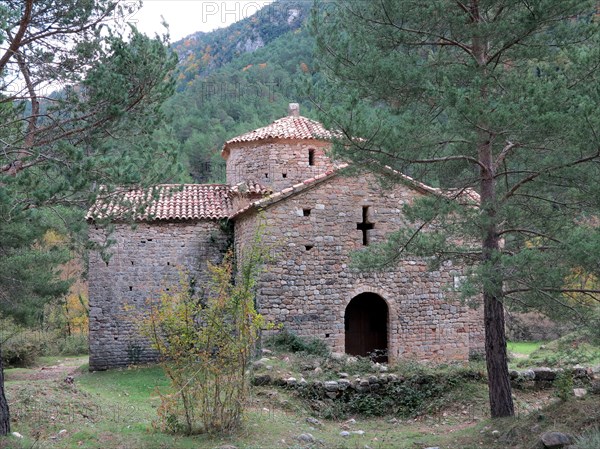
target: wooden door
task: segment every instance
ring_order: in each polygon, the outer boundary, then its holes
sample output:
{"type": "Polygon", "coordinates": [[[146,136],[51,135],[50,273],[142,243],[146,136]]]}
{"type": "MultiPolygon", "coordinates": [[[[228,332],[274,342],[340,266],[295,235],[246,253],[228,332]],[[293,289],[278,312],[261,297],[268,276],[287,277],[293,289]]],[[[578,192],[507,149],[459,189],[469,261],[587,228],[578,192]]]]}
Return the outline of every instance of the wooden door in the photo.
{"type": "Polygon", "coordinates": [[[386,303],[380,296],[370,293],[364,293],[352,299],[346,309],[345,316],[345,349],[348,354],[360,356],[370,356],[376,361],[383,362],[387,362],[387,338],[388,308],[386,303]]]}

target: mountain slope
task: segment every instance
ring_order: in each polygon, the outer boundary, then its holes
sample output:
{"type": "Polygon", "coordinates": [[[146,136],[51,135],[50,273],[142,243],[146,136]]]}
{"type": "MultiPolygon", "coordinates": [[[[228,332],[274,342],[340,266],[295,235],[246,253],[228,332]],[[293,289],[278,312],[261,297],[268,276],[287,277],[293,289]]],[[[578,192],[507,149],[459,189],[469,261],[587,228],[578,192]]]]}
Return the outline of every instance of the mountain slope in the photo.
{"type": "Polygon", "coordinates": [[[197,32],[173,44],[172,47],[180,59],[180,72],[179,77],[180,87],[199,76],[203,77],[247,53],[251,53],[266,46],[283,35],[300,29],[305,23],[309,16],[312,3],[307,1],[287,0],[279,0],[269,5],[249,16],[225,28],[215,30],[209,33],[197,32]]]}
{"type": "MultiPolygon", "coordinates": [[[[174,49],[181,55],[178,91],[165,105],[164,109],[189,173],[188,181],[205,182],[221,182],[225,181],[224,162],[220,156],[221,147],[226,140],[250,130],[263,126],[284,115],[289,102],[302,102],[300,81],[312,71],[314,41],[306,28],[310,2],[283,1],[274,3],[271,11],[260,12],[227,28],[208,33],[198,33],[173,45],[174,49]],[[264,45],[255,45],[259,41],[264,45]]],[[[310,115],[309,104],[304,104],[302,115],[310,115]]]]}

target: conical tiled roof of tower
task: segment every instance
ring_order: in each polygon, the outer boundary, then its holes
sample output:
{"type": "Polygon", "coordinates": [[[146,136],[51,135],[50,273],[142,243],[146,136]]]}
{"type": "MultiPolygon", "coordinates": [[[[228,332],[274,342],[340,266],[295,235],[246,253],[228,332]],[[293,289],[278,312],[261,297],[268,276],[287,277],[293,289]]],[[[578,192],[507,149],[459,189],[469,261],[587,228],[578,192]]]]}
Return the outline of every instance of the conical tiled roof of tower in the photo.
{"type": "Polygon", "coordinates": [[[324,128],[323,124],[299,115],[299,104],[293,103],[289,105],[288,116],[282,118],[277,120],[265,127],[257,129],[231,139],[226,142],[223,148],[222,154],[226,158],[228,151],[228,146],[236,143],[251,142],[276,139],[311,140],[328,140],[334,137],[333,133],[324,128]]]}

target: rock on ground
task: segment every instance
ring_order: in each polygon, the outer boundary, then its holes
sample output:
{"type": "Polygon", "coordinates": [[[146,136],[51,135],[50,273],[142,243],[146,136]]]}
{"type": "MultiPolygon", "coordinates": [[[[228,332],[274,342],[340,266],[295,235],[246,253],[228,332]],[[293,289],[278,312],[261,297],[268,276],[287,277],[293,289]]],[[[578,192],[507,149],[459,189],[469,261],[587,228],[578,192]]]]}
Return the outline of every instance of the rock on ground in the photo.
{"type": "Polygon", "coordinates": [[[306,417],[306,422],[313,425],[320,427],[323,425],[319,420],[313,417],[308,417],[307,419],[306,417]]]}
{"type": "Polygon", "coordinates": [[[587,395],[587,390],[583,388],[577,388],[573,389],[574,396],[577,398],[582,398],[587,395]]]}
{"type": "Polygon", "coordinates": [[[569,435],[559,432],[547,432],[541,435],[540,440],[544,448],[549,449],[560,449],[571,444],[574,442],[573,438],[569,435]]]}
{"type": "Polygon", "coordinates": [[[300,434],[297,438],[300,442],[309,443],[314,443],[315,441],[315,439],[312,434],[308,433],[304,433],[306,434],[300,434]]]}

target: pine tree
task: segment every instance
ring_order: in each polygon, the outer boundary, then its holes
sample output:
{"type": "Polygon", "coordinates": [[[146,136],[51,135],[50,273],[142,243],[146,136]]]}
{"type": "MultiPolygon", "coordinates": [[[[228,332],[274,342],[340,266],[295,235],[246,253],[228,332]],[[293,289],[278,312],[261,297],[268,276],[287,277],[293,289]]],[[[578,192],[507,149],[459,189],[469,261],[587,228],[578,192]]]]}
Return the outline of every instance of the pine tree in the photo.
{"type": "MultiPolygon", "coordinates": [[[[60,207],[86,207],[98,193],[101,184],[107,193],[117,185],[137,185],[169,180],[178,167],[168,133],[156,139],[154,132],[163,119],[159,107],[174,91],[172,75],[177,59],[166,47],[168,36],[149,38],[123,22],[139,2],[120,2],[116,0],[7,0],[0,5],[0,249],[2,255],[0,283],[2,310],[26,315],[32,299],[39,309],[42,302],[64,293],[66,286],[55,276],[58,265],[65,261],[64,252],[41,244],[45,231],[50,228],[49,213],[63,220],[68,229],[81,227],[83,213],[60,213],[60,207]]],[[[2,367],[0,361],[0,436],[10,432],[9,408],[4,395],[2,367]]]]}
{"type": "Polygon", "coordinates": [[[576,272],[599,273],[600,233],[594,222],[600,206],[600,130],[599,35],[594,2],[577,0],[449,0],[384,0],[372,2],[359,1],[326,2],[314,9],[313,26],[317,37],[320,66],[328,81],[317,86],[323,121],[347,136],[334,146],[337,156],[353,160],[355,166],[390,174],[389,167],[431,184],[452,190],[459,196],[473,189],[480,195],[469,207],[459,207],[456,202],[428,198],[407,208],[406,212],[417,224],[437,222],[436,231],[421,234],[400,229],[388,242],[356,257],[363,266],[379,267],[409,253],[430,258],[433,264],[452,258],[472,266],[463,294],[479,293],[483,298],[486,358],[492,418],[514,415],[508,372],[504,317],[505,307],[517,304],[542,308],[548,312],[584,318],[600,299],[600,291],[589,286],[574,286],[568,281],[576,272]]]}

